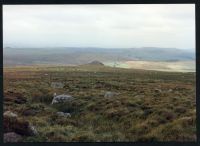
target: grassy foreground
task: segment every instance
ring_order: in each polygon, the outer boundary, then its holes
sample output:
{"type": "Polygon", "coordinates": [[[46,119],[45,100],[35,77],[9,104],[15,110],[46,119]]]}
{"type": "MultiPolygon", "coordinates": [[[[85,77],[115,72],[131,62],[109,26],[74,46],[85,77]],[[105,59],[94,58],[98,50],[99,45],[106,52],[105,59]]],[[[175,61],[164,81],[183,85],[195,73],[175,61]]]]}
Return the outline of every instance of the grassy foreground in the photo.
{"type": "Polygon", "coordinates": [[[4,68],[4,96],[22,96],[28,99],[26,103],[20,104],[10,101],[4,101],[4,111],[9,110],[15,113],[20,117],[29,121],[37,130],[40,135],[36,136],[24,137],[23,141],[36,142],[60,142],[83,141],[91,142],[136,141],[196,141],[196,115],[195,86],[195,73],[178,73],[124,69],[99,66],[86,65],[77,67],[39,66],[16,67],[12,68],[4,68]],[[51,105],[54,91],[58,94],[70,94],[76,99],[69,103],[55,105],[51,105]],[[55,89],[50,86],[50,82],[64,82],[64,88],[59,89],[55,89]],[[59,111],[70,112],[72,117],[58,117],[55,113],[59,111]],[[108,91],[116,92],[121,94],[107,98],[103,95],[108,91]],[[27,110],[35,112],[24,115],[27,110]]]}

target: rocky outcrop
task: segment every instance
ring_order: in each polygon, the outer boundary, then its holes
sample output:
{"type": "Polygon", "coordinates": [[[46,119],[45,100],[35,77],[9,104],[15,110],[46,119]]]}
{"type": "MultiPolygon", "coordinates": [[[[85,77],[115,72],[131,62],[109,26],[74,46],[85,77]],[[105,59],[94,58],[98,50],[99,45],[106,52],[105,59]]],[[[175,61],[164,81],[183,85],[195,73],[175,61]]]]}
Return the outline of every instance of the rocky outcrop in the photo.
{"type": "Polygon", "coordinates": [[[37,132],[34,126],[30,125],[31,124],[27,121],[20,121],[18,120],[15,124],[15,126],[13,128],[14,131],[19,134],[27,136],[32,136],[37,135],[37,132]]]}
{"type": "Polygon", "coordinates": [[[4,133],[4,137],[3,135],[4,141],[5,143],[10,142],[18,142],[22,141],[22,136],[14,132],[7,132],[9,133],[4,133]]]}
{"type": "Polygon", "coordinates": [[[17,114],[14,113],[10,111],[5,111],[7,112],[4,112],[3,116],[8,118],[15,119],[18,117],[17,114]]]}
{"type": "Polygon", "coordinates": [[[62,103],[71,101],[75,98],[70,95],[66,95],[64,94],[55,96],[57,95],[55,93],[53,100],[52,99],[52,104],[61,103],[62,103]]]}
{"type": "Polygon", "coordinates": [[[18,118],[17,114],[14,113],[10,111],[6,111],[5,113],[4,111],[3,117],[4,115],[3,122],[4,132],[14,132],[21,135],[29,136],[33,136],[37,134],[37,131],[34,126],[31,125],[28,121],[21,119],[18,118]]]}

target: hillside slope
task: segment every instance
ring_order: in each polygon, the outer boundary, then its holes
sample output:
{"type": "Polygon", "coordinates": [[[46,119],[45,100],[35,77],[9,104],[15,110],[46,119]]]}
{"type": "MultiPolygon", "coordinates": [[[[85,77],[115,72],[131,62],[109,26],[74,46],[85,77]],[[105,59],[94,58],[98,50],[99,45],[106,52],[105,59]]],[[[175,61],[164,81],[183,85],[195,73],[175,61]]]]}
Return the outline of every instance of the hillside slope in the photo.
{"type": "Polygon", "coordinates": [[[179,61],[191,60],[195,61],[195,52],[188,51],[172,48],[151,48],[153,47],[145,48],[91,48],[74,48],[70,47],[56,48],[15,48],[5,47],[3,57],[4,61],[4,65],[19,65],[42,64],[54,64],[76,65],[85,64],[95,60],[102,62],[126,61],[138,60],[147,61],[174,61],[181,60],[179,61]]]}

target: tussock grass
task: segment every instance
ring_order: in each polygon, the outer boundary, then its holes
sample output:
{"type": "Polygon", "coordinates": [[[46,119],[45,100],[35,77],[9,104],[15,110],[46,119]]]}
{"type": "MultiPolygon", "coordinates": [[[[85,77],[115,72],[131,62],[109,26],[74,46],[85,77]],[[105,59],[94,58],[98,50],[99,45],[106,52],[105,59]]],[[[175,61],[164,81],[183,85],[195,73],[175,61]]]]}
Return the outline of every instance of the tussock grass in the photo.
{"type": "Polygon", "coordinates": [[[18,104],[10,100],[4,101],[4,110],[10,110],[18,114],[20,118],[27,120],[38,129],[39,136],[29,137],[24,137],[23,141],[34,142],[61,142],[82,141],[93,142],[132,141],[196,141],[196,130],[195,77],[195,73],[181,73],[150,71],[138,70],[91,66],[67,67],[30,67],[5,68],[4,72],[5,76],[4,81],[4,92],[5,96],[9,95],[12,98],[16,96],[24,96],[28,101],[23,104],[18,104]],[[50,105],[55,92],[58,94],[71,94],[75,99],[69,103],[50,105]],[[53,81],[63,82],[65,84],[64,88],[58,89],[52,89],[49,82],[53,81]],[[106,91],[116,92],[121,94],[107,98],[103,96],[106,91]],[[60,117],[55,114],[59,111],[71,113],[71,117],[60,117]],[[22,114],[28,110],[35,114],[26,115],[22,114]]]}

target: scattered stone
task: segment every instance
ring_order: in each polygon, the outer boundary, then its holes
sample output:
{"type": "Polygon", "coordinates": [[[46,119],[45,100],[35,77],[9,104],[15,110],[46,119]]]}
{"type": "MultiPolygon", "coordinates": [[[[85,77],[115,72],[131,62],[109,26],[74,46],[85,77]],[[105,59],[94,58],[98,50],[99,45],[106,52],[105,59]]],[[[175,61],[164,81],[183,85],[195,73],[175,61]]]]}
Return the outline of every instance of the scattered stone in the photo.
{"type": "Polygon", "coordinates": [[[3,115],[4,117],[13,118],[14,119],[18,117],[17,114],[14,113],[10,111],[6,111],[6,113],[5,111],[3,115]]]}
{"type": "Polygon", "coordinates": [[[58,103],[62,103],[71,101],[75,98],[70,95],[66,95],[62,94],[63,95],[57,95],[57,97],[55,93],[54,96],[54,97],[52,101],[52,104],[58,103]]]}
{"type": "Polygon", "coordinates": [[[37,131],[36,131],[35,127],[34,127],[31,125],[30,124],[28,121],[19,121],[19,120],[16,122],[12,124],[14,124],[13,129],[15,132],[21,135],[29,136],[33,136],[37,135],[37,131]]]}
{"type": "Polygon", "coordinates": [[[10,111],[6,111],[5,113],[4,111],[3,117],[4,115],[3,120],[3,124],[4,132],[14,132],[21,135],[32,136],[36,135],[37,133],[36,129],[32,126],[30,124],[28,121],[23,121],[25,120],[18,119],[18,116],[10,111]]]}
{"type": "Polygon", "coordinates": [[[71,114],[69,113],[59,112],[55,113],[59,116],[64,117],[71,117],[71,114]]]}
{"type": "Polygon", "coordinates": [[[9,133],[4,133],[4,141],[5,143],[10,142],[18,142],[22,141],[22,136],[17,134],[18,133],[12,132],[7,132],[9,133]]]}
{"type": "Polygon", "coordinates": [[[172,92],[174,90],[170,89],[169,88],[168,92],[172,92]]]}
{"type": "Polygon", "coordinates": [[[109,98],[114,96],[119,95],[119,93],[107,91],[104,95],[104,97],[109,98]]]}
{"type": "Polygon", "coordinates": [[[38,135],[38,133],[35,127],[30,125],[29,124],[30,131],[32,134],[30,135],[38,135]]]}
{"type": "Polygon", "coordinates": [[[52,88],[63,88],[64,86],[64,84],[60,82],[52,82],[51,85],[52,88]]]}
{"type": "Polygon", "coordinates": [[[5,113],[4,111],[3,118],[3,124],[4,132],[12,132],[13,130],[14,123],[17,121],[17,116],[18,118],[17,114],[14,114],[14,113],[10,111],[6,111],[5,113]]]}
{"type": "Polygon", "coordinates": [[[24,111],[23,110],[23,115],[26,116],[33,116],[37,114],[39,112],[33,109],[29,109],[24,111]]]}
{"type": "Polygon", "coordinates": [[[138,98],[144,98],[146,96],[144,95],[136,95],[133,97],[138,98]]]}
{"type": "Polygon", "coordinates": [[[160,89],[155,89],[154,91],[157,93],[161,93],[163,91],[160,89]]]}

